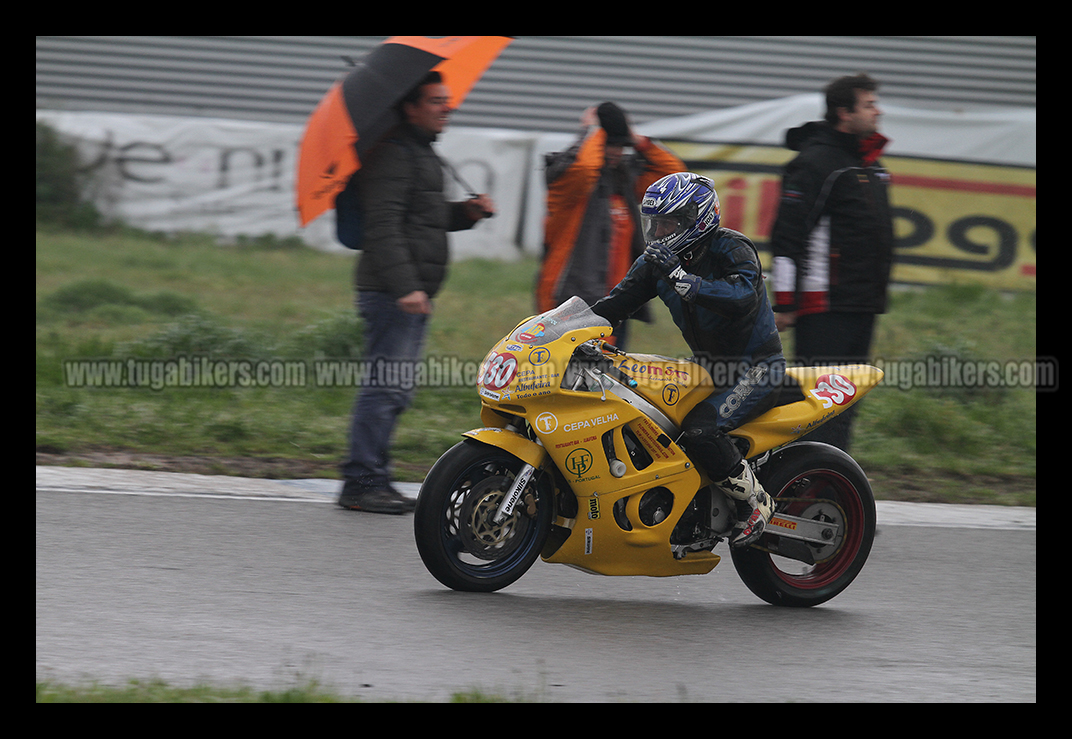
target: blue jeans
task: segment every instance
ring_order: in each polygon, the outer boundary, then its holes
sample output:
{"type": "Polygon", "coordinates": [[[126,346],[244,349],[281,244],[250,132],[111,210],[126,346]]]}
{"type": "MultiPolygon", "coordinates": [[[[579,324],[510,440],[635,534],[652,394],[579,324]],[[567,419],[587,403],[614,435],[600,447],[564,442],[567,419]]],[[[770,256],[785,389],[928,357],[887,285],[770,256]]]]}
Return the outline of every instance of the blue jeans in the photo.
{"type": "Polygon", "coordinates": [[[352,415],[349,442],[349,459],[340,467],[344,477],[364,484],[379,485],[389,482],[391,473],[389,449],[398,417],[410,404],[415,388],[412,381],[416,374],[416,364],[421,358],[428,316],[408,314],[399,309],[393,297],[386,292],[360,292],[357,297],[357,309],[364,323],[364,364],[368,367],[367,378],[356,399],[352,415]]]}

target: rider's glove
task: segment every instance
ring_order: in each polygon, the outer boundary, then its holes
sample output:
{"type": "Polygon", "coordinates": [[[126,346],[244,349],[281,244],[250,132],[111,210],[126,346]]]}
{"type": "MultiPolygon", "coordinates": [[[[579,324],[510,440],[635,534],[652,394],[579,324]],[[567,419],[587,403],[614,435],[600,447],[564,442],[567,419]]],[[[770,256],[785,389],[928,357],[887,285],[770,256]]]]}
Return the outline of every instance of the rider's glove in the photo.
{"type": "Polygon", "coordinates": [[[679,258],[669,248],[664,245],[658,244],[652,244],[647,246],[643,254],[643,258],[650,263],[664,276],[668,275],[676,268],[680,266],[679,258]]]}
{"type": "Polygon", "coordinates": [[[653,244],[648,246],[643,254],[645,261],[650,262],[661,275],[665,279],[671,284],[682,299],[688,302],[693,300],[699,292],[701,281],[699,277],[688,273],[681,267],[679,258],[665,245],[653,244]]]}
{"type": "Polygon", "coordinates": [[[701,277],[687,273],[678,265],[666,278],[671,284],[682,299],[687,302],[691,302],[696,297],[699,292],[701,284],[701,277]]]}

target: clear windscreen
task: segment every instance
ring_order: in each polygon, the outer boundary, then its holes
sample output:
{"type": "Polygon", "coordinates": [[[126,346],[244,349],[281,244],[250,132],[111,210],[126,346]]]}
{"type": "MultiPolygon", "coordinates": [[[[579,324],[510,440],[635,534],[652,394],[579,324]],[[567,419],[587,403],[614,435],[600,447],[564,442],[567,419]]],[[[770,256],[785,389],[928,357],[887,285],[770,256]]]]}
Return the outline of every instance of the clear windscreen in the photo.
{"type": "Polygon", "coordinates": [[[594,313],[583,299],[574,296],[557,307],[530,319],[517,328],[511,335],[512,340],[531,345],[544,345],[552,342],[574,330],[592,327],[612,328],[606,319],[594,313]]]}

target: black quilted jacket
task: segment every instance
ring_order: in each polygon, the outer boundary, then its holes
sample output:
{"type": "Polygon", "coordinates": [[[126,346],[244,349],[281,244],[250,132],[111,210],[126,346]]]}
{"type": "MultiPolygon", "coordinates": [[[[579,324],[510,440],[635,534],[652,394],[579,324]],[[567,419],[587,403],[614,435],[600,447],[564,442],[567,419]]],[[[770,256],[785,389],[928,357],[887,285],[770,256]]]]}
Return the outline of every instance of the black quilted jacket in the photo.
{"type": "Polygon", "coordinates": [[[356,288],[362,291],[387,292],[398,298],[416,290],[424,290],[430,298],[437,293],[446,277],[449,254],[447,232],[468,229],[475,223],[464,214],[462,203],[450,203],[445,200],[443,166],[431,146],[435,137],[411,125],[402,124],[366,155],[361,168],[356,174],[364,216],[364,242],[356,270],[356,288]]]}

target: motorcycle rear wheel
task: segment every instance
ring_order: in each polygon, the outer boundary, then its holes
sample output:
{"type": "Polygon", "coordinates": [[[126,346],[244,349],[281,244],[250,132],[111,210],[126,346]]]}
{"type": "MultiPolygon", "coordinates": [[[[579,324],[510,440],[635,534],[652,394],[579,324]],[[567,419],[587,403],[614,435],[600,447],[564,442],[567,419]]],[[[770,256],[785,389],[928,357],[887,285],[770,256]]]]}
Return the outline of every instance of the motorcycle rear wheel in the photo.
{"type": "Polygon", "coordinates": [[[764,540],[774,534],[764,534],[755,546],[730,550],[734,565],[745,584],[756,596],[773,605],[793,607],[811,607],[830,600],[849,586],[863,568],[872,546],[876,527],[876,513],[873,493],[864,472],[848,454],[834,447],[821,443],[805,442],[790,445],[776,452],[758,470],[758,476],[766,491],[776,499],[776,511],[787,515],[832,521],[842,528],[842,535],[828,546],[812,545],[815,564],[809,564],[780,557],[764,550],[764,540]]]}
{"type": "Polygon", "coordinates": [[[550,531],[553,518],[553,489],[535,475],[526,491],[534,494],[535,512],[531,512],[523,497],[509,517],[499,524],[492,519],[509,488],[524,462],[498,448],[470,439],[464,439],[449,450],[433,465],[422,486],[414,513],[414,528],[418,551],[427,569],[439,582],[455,590],[474,592],[492,592],[510,585],[522,576],[537,559],[550,531]]]}

